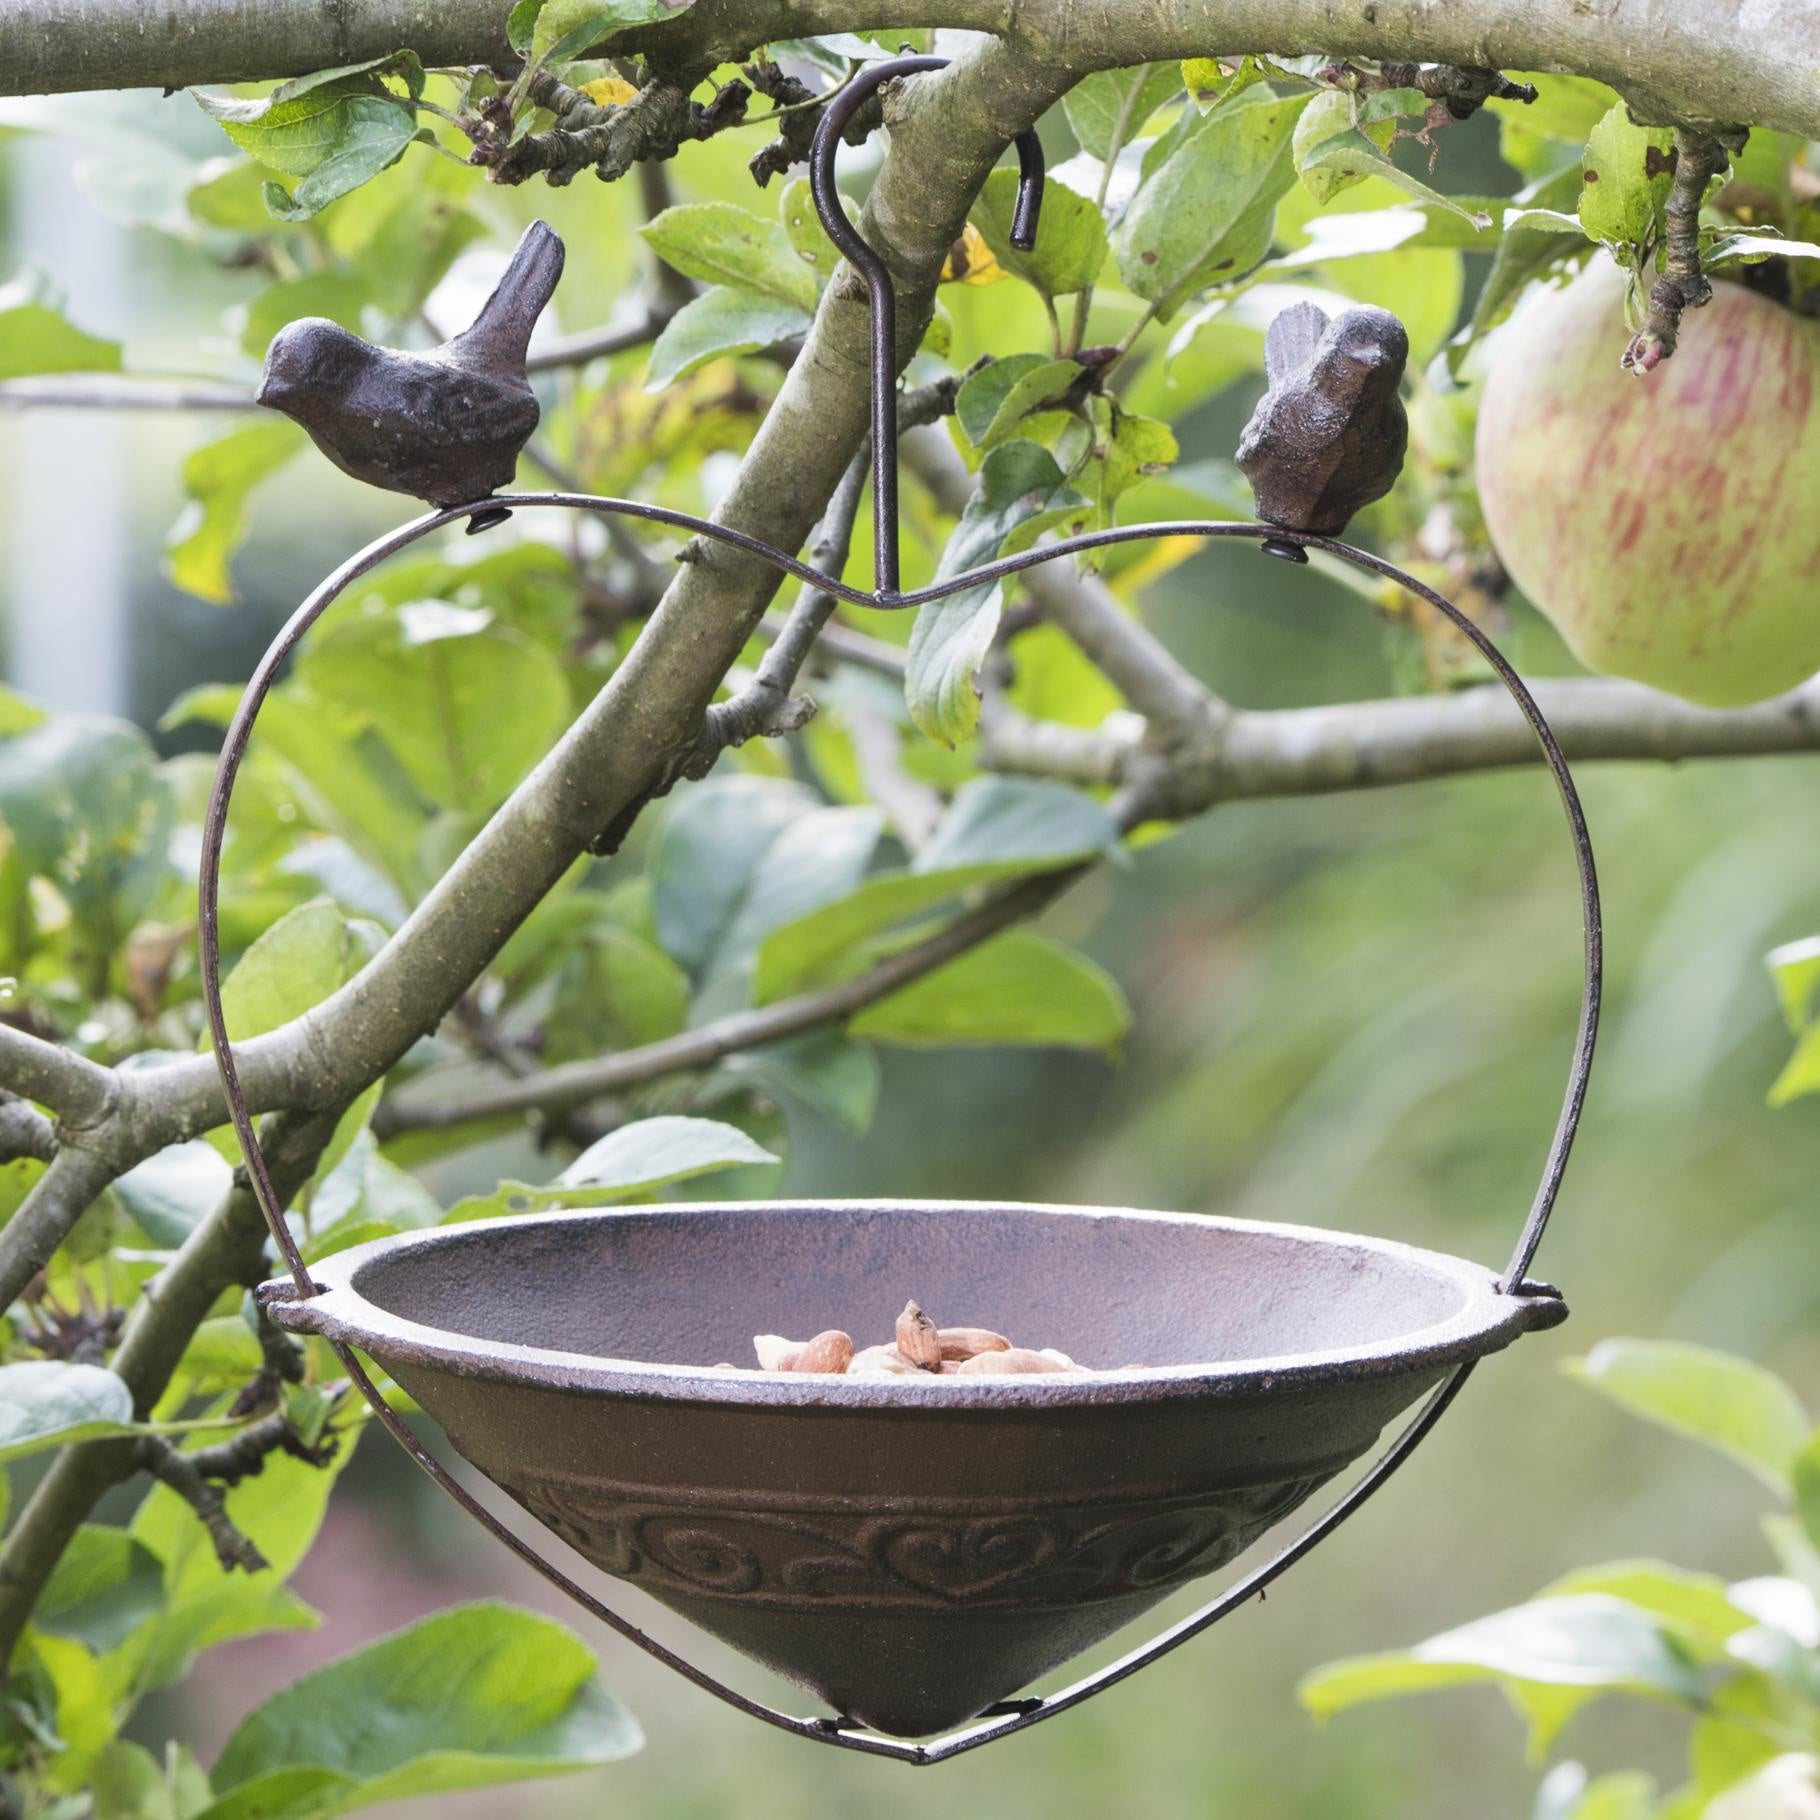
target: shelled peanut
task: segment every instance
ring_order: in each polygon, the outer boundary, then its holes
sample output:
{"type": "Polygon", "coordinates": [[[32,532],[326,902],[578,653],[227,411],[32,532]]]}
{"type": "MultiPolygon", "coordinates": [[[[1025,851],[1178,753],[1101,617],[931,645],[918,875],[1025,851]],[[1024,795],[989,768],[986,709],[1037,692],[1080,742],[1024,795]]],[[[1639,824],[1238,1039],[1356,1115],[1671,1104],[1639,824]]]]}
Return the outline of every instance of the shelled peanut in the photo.
{"type": "Polygon", "coordinates": [[[755,1335],[754,1346],[760,1368],[772,1372],[840,1374],[853,1377],[916,1376],[1000,1376],[1046,1374],[1087,1375],[1089,1370],[1058,1350],[1017,1347],[1004,1335],[990,1329],[971,1326],[939,1327],[912,1299],[897,1318],[893,1340],[856,1350],[852,1338],[841,1330],[828,1330],[800,1343],[772,1334],[755,1335]]]}

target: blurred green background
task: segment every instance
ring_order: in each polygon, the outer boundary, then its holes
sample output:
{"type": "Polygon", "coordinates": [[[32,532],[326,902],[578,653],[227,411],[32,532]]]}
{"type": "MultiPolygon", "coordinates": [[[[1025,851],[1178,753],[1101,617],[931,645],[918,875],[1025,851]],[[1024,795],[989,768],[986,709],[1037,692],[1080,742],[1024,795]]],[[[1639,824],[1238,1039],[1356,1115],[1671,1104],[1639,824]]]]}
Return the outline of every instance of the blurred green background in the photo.
{"type": "MultiPolygon", "coordinates": [[[[735,1717],[612,1640],[599,1638],[604,1678],[646,1725],[649,1749],[599,1776],[416,1804],[419,1816],[904,1817],[942,1811],[1049,1820],[1110,1814],[1520,1820],[1535,1794],[1518,1727],[1490,1690],[1378,1708],[1317,1731],[1295,1705],[1297,1677],[1329,1657],[1404,1643],[1519,1598],[1575,1565],[1625,1555],[1659,1555],[1731,1577],[1764,1571],[1757,1491],[1572,1385],[1557,1366],[1606,1334],[1669,1335],[1746,1353],[1820,1396],[1819,1102],[1771,1114],[1764,1095],[1787,1051],[1761,954],[1820,925],[1812,833],[1820,759],[1589,768],[1582,781],[1605,884],[1610,969],[1605,1034],[1579,1155],[1538,1268],[1567,1289],[1573,1321],[1489,1364],[1402,1479],[1258,1606],[1080,1713],[927,1777],[784,1739],[735,1717]]],[[[999,1196],[1207,1210],[1377,1232],[1501,1263],[1526,1210],[1558,1104],[1577,992],[1575,893],[1558,811],[1544,777],[1521,773],[1338,799],[1235,805],[1075,890],[1058,922],[1127,987],[1137,1018],[1122,1064],[1022,1052],[886,1056],[884,1106],[865,1139],[800,1127],[780,1193],[999,1196]]],[[[52,705],[118,712],[149,726],[180,689],[202,678],[237,679],[310,581],[400,511],[314,464],[260,497],[236,610],[179,596],[159,578],[158,545],[181,502],[176,466],[204,431],[179,417],[42,411],[5,416],[0,587],[9,681],[52,705]]],[[[439,1500],[393,1449],[364,1446],[295,1590],[328,1616],[324,1631],[224,1647],[136,1729],[191,1737],[206,1758],[247,1708],[305,1667],[456,1599],[494,1594],[557,1610],[540,1584],[439,1500]]],[[[57,275],[85,327],[126,337],[132,363],[182,370],[197,332],[254,287],[247,274],[212,274],[94,206],[69,140],[28,135],[0,144],[8,270],[36,261],[57,275]]],[[[1186,662],[1237,702],[1281,706],[1390,692],[1378,630],[1359,604],[1307,575],[1235,551],[1197,558],[1150,592],[1149,618],[1186,662]]],[[[1600,1706],[1569,1729],[1565,1753],[1678,1777],[1684,1721],[1635,1706],[1600,1706]]],[[[607,270],[625,255],[621,198],[591,184],[556,205],[607,270]]],[[[1448,142],[1448,188],[1509,190],[1488,122],[1448,142]]],[[[1190,419],[1184,454],[1228,454],[1248,393],[1190,419]]],[[[801,1698],[690,1639],[708,1664],[789,1703],[801,1698]]],[[[678,1624],[627,1592],[625,1602],[674,1643],[678,1624]]],[[[567,327],[592,319],[573,281],[567,327]]]]}

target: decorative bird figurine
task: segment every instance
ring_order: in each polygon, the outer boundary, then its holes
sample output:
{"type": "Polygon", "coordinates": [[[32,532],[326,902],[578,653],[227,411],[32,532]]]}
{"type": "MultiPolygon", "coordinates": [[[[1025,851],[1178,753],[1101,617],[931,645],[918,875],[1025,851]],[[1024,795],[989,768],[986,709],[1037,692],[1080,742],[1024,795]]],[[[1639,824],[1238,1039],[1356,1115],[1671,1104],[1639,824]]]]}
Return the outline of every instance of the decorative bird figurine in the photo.
{"type": "MultiPolygon", "coordinates": [[[[1332,320],[1316,303],[1304,301],[1283,310],[1271,323],[1264,342],[1268,388],[1241,436],[1236,460],[1253,487],[1260,519],[1290,529],[1337,536],[1360,508],[1388,493],[1400,470],[1408,444],[1408,422],[1398,391],[1408,353],[1407,333],[1394,315],[1369,305],[1350,308],[1332,320]]],[[[1305,563],[1306,552],[1289,540],[1271,540],[1261,546],[1270,554],[1305,563]]]]}
{"type": "MultiPolygon", "coordinates": [[[[564,243],[540,220],[526,230],[504,275],[470,327],[431,351],[413,352],[377,347],[333,322],[313,317],[288,323],[271,342],[257,401],[292,417],[336,466],[359,480],[446,507],[481,500],[512,480],[520,452],[539,422],[539,406],[526,378],[527,347],[533,327],[549,300],[564,268],[564,243]]],[[[510,514],[499,507],[469,519],[470,533],[499,522],[510,514]]]]}

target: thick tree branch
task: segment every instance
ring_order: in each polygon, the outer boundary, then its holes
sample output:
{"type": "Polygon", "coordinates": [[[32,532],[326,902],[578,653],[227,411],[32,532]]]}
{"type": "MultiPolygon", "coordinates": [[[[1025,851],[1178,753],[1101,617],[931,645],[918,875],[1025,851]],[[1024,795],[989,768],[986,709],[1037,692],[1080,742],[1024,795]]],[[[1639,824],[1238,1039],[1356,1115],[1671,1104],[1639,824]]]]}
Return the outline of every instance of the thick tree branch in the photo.
{"type": "MultiPolygon", "coordinates": [[[[700,0],[675,18],[616,38],[616,51],[649,53],[672,80],[696,77],[773,39],[833,31],[935,26],[1007,35],[1033,63],[1084,73],[1154,59],[1253,50],[1441,63],[1481,69],[1565,70],[1598,78],[1686,124],[1744,122],[1820,137],[1820,90],[1813,82],[1813,15],[1808,0],[1634,0],[1620,7],[1567,0],[1385,0],[1341,7],[1332,0],[1164,0],[1153,6],[1113,9],[1074,0],[700,0]]],[[[499,0],[0,0],[0,92],[18,94],[159,84],[173,87],[301,74],[411,47],[433,66],[510,60],[499,0]]]]}
{"type": "Polygon", "coordinates": [[[5,1023],[0,1023],[0,1088],[49,1107],[61,1122],[75,1130],[96,1124],[111,1112],[118,1096],[118,1080],[113,1071],[71,1051],[5,1023]]]}

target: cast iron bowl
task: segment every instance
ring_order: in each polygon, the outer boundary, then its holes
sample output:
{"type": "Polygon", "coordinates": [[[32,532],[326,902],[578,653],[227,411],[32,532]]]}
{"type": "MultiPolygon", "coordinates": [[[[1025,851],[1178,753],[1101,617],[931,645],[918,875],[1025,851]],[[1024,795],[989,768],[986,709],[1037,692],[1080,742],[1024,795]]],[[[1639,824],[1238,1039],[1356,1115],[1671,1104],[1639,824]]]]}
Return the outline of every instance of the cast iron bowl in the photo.
{"type": "Polygon", "coordinates": [[[1370,1446],[1386,1424],[1454,1368],[1564,1317],[1558,1299],[1502,1296],[1488,1271],[1452,1257],[1378,1239],[1222,1218],[1033,1205],[862,1202],[663,1206],[525,1216],[413,1232],[352,1248],[311,1267],[323,1295],[300,1302],[288,1281],[261,1292],[279,1324],[355,1345],[401,1383],[471,1463],[589,1560],[828,1701],[835,1712],[892,1735],[919,1736],[962,1723],[1127,1623],[1184,1582],[1220,1568],[1370,1446]],[[889,1337],[897,1310],[912,1295],[943,1324],[978,1323],[1069,1352],[1098,1376],[860,1380],[710,1369],[752,1360],[752,1334],[846,1328],[862,1344],[889,1337]]]}

